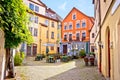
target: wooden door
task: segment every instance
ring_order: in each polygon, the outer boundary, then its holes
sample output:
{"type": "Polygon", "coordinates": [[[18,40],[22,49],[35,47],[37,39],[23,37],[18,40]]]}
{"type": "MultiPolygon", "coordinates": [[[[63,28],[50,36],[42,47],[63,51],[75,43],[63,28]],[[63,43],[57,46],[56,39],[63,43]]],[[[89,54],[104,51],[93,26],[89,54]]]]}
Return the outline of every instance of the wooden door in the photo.
{"type": "Polygon", "coordinates": [[[27,45],[27,56],[31,56],[31,46],[27,45]]]}
{"type": "Polygon", "coordinates": [[[63,45],[63,53],[66,54],[67,54],[67,45],[63,45]]]}
{"type": "Polygon", "coordinates": [[[36,56],[37,52],[37,44],[33,44],[33,56],[36,56]]]}

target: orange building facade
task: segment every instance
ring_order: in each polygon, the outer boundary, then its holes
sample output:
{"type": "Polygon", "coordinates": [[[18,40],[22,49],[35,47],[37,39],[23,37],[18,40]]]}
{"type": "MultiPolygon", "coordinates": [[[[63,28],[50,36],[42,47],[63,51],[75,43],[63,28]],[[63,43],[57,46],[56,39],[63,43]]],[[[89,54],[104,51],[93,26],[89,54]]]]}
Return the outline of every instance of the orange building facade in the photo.
{"type": "Polygon", "coordinates": [[[90,31],[94,23],[94,18],[88,16],[83,13],[76,8],[74,7],[64,19],[62,23],[62,35],[61,33],[62,40],[61,49],[61,53],[68,54],[72,54],[71,51],[71,50],[76,49],[78,50],[85,49],[86,53],[90,52],[89,51],[90,34],[90,31]]]}

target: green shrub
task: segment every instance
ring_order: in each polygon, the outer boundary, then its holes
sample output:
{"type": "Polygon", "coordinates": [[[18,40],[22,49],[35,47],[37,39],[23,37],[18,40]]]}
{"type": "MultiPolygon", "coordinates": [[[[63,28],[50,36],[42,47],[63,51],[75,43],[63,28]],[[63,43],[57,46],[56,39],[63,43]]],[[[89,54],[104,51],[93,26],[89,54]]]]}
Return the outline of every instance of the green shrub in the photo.
{"type": "Polygon", "coordinates": [[[61,61],[64,62],[68,62],[69,61],[69,57],[65,55],[66,56],[61,56],[61,61]]]}
{"type": "Polygon", "coordinates": [[[23,52],[20,53],[22,59],[26,58],[25,57],[25,53],[23,52]]]}
{"type": "Polygon", "coordinates": [[[14,65],[17,66],[21,65],[25,57],[25,56],[24,52],[20,52],[22,53],[16,53],[14,59],[14,65]]]}
{"type": "Polygon", "coordinates": [[[84,49],[81,49],[79,53],[80,57],[83,58],[86,56],[85,51],[84,49]]]}
{"type": "Polygon", "coordinates": [[[94,52],[91,52],[88,54],[93,55],[94,55],[94,52]]]}

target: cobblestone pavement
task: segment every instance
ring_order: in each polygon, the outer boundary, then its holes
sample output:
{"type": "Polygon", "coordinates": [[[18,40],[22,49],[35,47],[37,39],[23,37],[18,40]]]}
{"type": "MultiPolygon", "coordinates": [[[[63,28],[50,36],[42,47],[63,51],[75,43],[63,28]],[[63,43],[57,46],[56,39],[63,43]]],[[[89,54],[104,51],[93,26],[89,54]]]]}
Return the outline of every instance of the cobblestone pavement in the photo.
{"type": "Polygon", "coordinates": [[[33,61],[32,57],[31,59],[27,60],[26,59],[26,64],[23,66],[19,66],[15,67],[16,77],[17,80],[105,80],[103,76],[102,78],[102,76],[98,71],[97,67],[95,65],[94,67],[88,66],[86,67],[84,64],[84,63],[83,59],[79,59],[71,61],[67,63],[60,63],[62,62],[54,63],[46,63],[45,60],[41,61],[33,61]]]}

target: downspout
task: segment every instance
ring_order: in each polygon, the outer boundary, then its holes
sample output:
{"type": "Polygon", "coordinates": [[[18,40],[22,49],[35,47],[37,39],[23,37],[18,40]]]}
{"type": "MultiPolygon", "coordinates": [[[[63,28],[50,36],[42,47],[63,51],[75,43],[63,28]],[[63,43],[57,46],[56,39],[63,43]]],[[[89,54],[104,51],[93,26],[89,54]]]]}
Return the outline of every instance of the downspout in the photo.
{"type": "MultiPolygon", "coordinates": [[[[100,0],[98,0],[99,2],[99,42],[101,42],[101,8],[100,3],[101,5],[100,0]]],[[[102,53],[101,45],[99,45],[99,52],[100,56],[99,61],[100,59],[99,66],[99,70],[101,73],[101,67],[102,69],[101,65],[102,59],[102,55],[101,51],[102,53]]]]}

